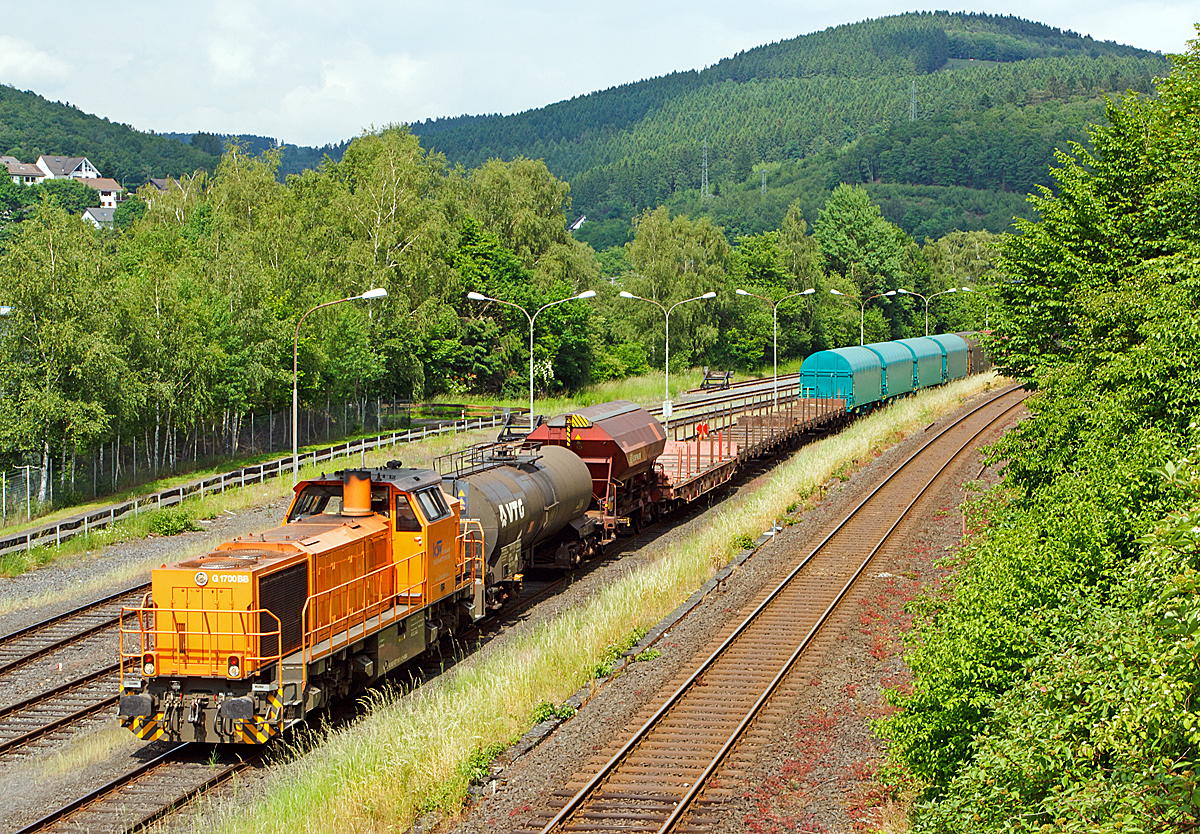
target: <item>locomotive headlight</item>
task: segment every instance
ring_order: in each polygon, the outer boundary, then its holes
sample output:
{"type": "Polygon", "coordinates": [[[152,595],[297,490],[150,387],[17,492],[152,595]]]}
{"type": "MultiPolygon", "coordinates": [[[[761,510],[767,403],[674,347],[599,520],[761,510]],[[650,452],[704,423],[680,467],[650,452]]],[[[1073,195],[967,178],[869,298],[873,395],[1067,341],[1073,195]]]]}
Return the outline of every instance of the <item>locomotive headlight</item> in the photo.
{"type": "Polygon", "coordinates": [[[241,677],[240,659],[239,657],[232,655],[228,659],[227,673],[229,678],[237,678],[241,677]]]}
{"type": "Polygon", "coordinates": [[[151,677],[155,675],[156,669],[154,656],[152,654],[148,654],[143,657],[143,664],[142,668],[143,676],[147,677],[151,677]]]}

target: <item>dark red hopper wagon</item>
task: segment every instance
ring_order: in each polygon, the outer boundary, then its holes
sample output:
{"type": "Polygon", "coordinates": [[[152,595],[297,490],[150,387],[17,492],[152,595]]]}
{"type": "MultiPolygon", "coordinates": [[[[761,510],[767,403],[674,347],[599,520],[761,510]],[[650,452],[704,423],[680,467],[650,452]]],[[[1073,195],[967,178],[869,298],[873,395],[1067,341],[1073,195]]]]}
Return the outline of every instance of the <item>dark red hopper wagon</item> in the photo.
{"type": "Polygon", "coordinates": [[[609,482],[625,484],[647,473],[652,473],[654,464],[666,446],[666,433],[659,421],[638,405],[627,401],[615,401],[582,409],[570,414],[556,416],[533,431],[527,438],[527,443],[568,447],[584,460],[591,474],[595,499],[601,506],[609,494],[609,482]]]}

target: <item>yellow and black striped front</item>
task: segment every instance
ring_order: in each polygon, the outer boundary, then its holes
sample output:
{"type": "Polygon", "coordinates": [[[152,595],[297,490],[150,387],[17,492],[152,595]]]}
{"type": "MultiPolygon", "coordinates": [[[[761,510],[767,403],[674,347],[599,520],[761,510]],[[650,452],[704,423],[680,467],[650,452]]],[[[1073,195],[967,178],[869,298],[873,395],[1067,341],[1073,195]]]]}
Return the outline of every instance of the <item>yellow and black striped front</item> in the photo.
{"type": "Polygon", "coordinates": [[[141,740],[150,742],[158,740],[253,744],[265,744],[281,732],[283,728],[283,705],[280,692],[276,690],[266,697],[266,715],[254,715],[249,718],[223,719],[215,715],[215,710],[205,710],[200,721],[194,723],[182,717],[176,709],[169,718],[164,710],[148,716],[122,716],[122,724],[141,740]]]}

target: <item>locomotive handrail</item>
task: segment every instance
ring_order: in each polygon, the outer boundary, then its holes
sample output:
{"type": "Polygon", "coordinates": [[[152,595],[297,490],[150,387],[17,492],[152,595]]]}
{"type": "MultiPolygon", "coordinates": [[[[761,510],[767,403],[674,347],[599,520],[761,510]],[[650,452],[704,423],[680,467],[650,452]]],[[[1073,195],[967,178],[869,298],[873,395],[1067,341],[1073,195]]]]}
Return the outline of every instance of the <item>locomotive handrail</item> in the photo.
{"type": "Polygon", "coordinates": [[[464,543],[460,551],[463,555],[462,563],[458,565],[460,580],[457,590],[465,586],[468,580],[473,584],[479,576],[478,571],[482,570],[482,556],[485,539],[481,521],[473,518],[460,519],[460,540],[464,543]],[[471,565],[469,577],[465,573],[467,561],[471,565]],[[467,555],[468,548],[472,551],[472,555],[467,555]]]}
{"type": "MultiPolygon", "coordinates": [[[[187,648],[187,641],[183,641],[183,649],[177,649],[178,654],[185,656],[192,653],[222,659],[221,650],[216,644],[220,638],[247,638],[246,648],[253,645],[250,641],[257,637],[258,654],[237,650],[225,651],[224,656],[235,655],[241,658],[244,671],[240,678],[248,678],[253,670],[282,660],[282,628],[280,618],[271,609],[250,609],[238,611],[226,609],[166,608],[151,606],[123,606],[119,630],[119,654],[123,674],[128,661],[135,661],[140,673],[142,659],[151,652],[159,659],[160,644],[158,638],[160,633],[178,636],[199,638],[200,648],[187,648]],[[190,617],[215,615],[232,617],[244,627],[237,631],[215,631],[207,626],[204,630],[180,629],[165,630],[159,615],[181,613],[190,617]],[[275,654],[262,654],[263,638],[275,637],[278,650],[275,654]],[[135,634],[138,638],[138,652],[126,651],[126,635],[132,639],[135,634]],[[275,621],[275,630],[261,630],[263,613],[275,621]],[[250,630],[245,627],[247,617],[257,617],[260,630],[250,630]],[[127,627],[128,615],[136,615],[136,627],[127,627]]],[[[156,677],[162,674],[162,669],[155,666],[156,677]]],[[[209,665],[220,669],[220,662],[209,665]]]]}
{"type": "Polygon", "coordinates": [[[350,633],[355,625],[364,625],[369,618],[381,616],[390,609],[393,613],[393,621],[399,617],[398,609],[402,608],[405,615],[422,607],[424,603],[423,580],[400,589],[398,576],[394,573],[399,564],[391,561],[368,573],[307,597],[303,611],[303,621],[306,625],[302,649],[305,662],[311,662],[315,657],[314,648],[327,640],[329,653],[354,641],[350,633]],[[393,572],[392,584],[395,591],[389,593],[376,590],[377,599],[357,609],[341,615],[325,624],[313,625],[315,606],[323,601],[332,603],[332,597],[339,592],[348,593],[352,585],[366,589],[371,580],[389,571],[393,572]],[[418,589],[417,600],[413,601],[413,589],[418,589]],[[403,607],[399,604],[401,597],[405,600],[403,607]]]}

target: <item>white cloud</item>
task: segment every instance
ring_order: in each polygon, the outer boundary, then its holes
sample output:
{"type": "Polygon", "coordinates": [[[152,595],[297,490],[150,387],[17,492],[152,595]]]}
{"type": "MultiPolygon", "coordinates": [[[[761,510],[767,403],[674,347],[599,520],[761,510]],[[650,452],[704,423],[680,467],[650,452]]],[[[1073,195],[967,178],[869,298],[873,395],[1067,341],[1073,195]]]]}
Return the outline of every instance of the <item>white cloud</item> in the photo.
{"type": "Polygon", "coordinates": [[[330,140],[330,133],[343,138],[351,138],[373,122],[377,125],[402,120],[404,111],[415,106],[434,81],[430,65],[407,54],[376,55],[370,48],[357,44],[345,49],[344,56],[322,60],[319,82],[312,84],[294,85],[283,94],[276,115],[290,142],[321,144],[330,140]]]}
{"type": "Polygon", "coordinates": [[[23,85],[56,84],[69,78],[74,70],[73,66],[23,40],[0,34],[0,82],[23,85]]]}

